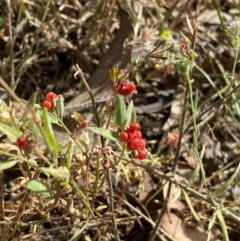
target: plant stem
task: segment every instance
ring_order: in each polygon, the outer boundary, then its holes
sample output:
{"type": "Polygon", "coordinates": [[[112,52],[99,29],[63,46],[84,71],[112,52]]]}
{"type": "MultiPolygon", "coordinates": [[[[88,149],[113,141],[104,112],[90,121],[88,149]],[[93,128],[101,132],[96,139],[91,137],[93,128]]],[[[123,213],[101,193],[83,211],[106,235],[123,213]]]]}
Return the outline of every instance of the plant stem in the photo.
{"type": "MultiPolygon", "coordinates": [[[[176,150],[174,161],[172,168],[172,175],[174,175],[175,174],[178,161],[179,157],[182,140],[184,132],[184,126],[187,110],[189,98],[188,99],[189,93],[189,87],[187,84],[187,86],[184,98],[183,109],[180,122],[180,125],[179,130],[180,128],[179,136],[179,140],[177,145],[176,150]]],[[[149,238],[148,237],[148,241],[153,241],[155,238],[158,230],[161,225],[163,218],[167,209],[167,204],[168,204],[172,186],[172,182],[170,182],[168,186],[167,192],[163,205],[162,209],[155,226],[152,231],[149,238]]]]}

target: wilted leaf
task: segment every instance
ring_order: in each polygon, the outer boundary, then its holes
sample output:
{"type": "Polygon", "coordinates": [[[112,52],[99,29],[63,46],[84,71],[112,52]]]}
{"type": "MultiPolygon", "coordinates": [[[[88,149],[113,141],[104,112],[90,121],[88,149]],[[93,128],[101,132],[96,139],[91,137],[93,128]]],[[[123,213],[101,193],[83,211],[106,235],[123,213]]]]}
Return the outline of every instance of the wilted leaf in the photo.
{"type": "Polygon", "coordinates": [[[10,116],[11,108],[9,106],[8,107],[4,101],[0,99],[0,122],[2,122],[3,123],[11,126],[12,125],[11,114],[10,116]]]}
{"type": "Polygon", "coordinates": [[[169,215],[165,215],[163,219],[162,226],[163,229],[173,238],[177,240],[190,241],[206,241],[207,239],[207,233],[203,230],[198,227],[190,228],[177,216],[171,212],[167,214],[169,215]]]}
{"type": "Polygon", "coordinates": [[[9,126],[3,123],[0,123],[0,133],[4,133],[8,137],[10,141],[14,142],[18,138],[20,134],[15,130],[9,126]]]}
{"type": "Polygon", "coordinates": [[[68,179],[70,176],[70,174],[67,168],[66,167],[52,168],[44,167],[40,167],[42,168],[38,168],[43,172],[51,175],[55,178],[58,179],[68,179]]]}

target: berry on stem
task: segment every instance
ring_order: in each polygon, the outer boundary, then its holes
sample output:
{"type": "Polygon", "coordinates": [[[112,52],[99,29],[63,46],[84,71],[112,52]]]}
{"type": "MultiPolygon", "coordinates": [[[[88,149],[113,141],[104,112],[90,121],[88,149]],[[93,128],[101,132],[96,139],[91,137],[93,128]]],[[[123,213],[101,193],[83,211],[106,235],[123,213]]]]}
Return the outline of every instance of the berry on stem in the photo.
{"type": "Polygon", "coordinates": [[[134,83],[127,81],[122,81],[119,85],[118,87],[117,83],[115,83],[111,86],[112,90],[116,92],[121,95],[125,96],[133,94],[136,92],[136,87],[134,83]]]}
{"type": "Polygon", "coordinates": [[[129,127],[130,131],[140,130],[141,128],[140,124],[137,122],[134,122],[130,123],[129,127]]]}
{"type": "Polygon", "coordinates": [[[129,136],[127,132],[123,131],[120,133],[120,140],[123,142],[127,142],[129,140],[129,136]]]}
{"type": "Polygon", "coordinates": [[[176,133],[168,133],[168,141],[171,146],[176,146],[179,140],[179,135],[176,133]]]}
{"type": "Polygon", "coordinates": [[[48,92],[46,95],[46,100],[47,100],[52,102],[56,96],[54,92],[48,92]]]}
{"type": "Polygon", "coordinates": [[[54,107],[53,102],[52,102],[48,100],[44,100],[43,104],[43,108],[44,106],[47,110],[52,111],[54,107]]]}
{"type": "Polygon", "coordinates": [[[131,138],[129,142],[128,143],[128,148],[132,150],[135,149],[142,149],[146,147],[146,143],[143,139],[139,138],[131,138]]]}
{"type": "Polygon", "coordinates": [[[85,119],[83,120],[79,123],[81,127],[81,128],[85,128],[88,127],[89,122],[90,121],[85,119]]]}
{"type": "Polygon", "coordinates": [[[137,159],[141,160],[146,159],[147,155],[147,153],[146,149],[138,149],[137,152],[138,152],[137,159]]]}
{"type": "Polygon", "coordinates": [[[17,138],[17,143],[20,148],[23,148],[28,146],[28,142],[26,138],[23,136],[21,136],[17,138]]]}

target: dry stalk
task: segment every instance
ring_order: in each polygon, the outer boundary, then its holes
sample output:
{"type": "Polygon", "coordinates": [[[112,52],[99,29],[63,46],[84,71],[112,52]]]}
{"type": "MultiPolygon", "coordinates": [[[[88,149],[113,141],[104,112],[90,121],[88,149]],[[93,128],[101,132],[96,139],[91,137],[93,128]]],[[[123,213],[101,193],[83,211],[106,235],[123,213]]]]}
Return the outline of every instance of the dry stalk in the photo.
{"type": "Polygon", "coordinates": [[[8,12],[9,31],[9,37],[11,46],[10,49],[10,54],[9,59],[10,57],[11,73],[11,87],[13,87],[15,83],[15,72],[14,57],[14,53],[13,49],[14,45],[13,39],[12,28],[12,18],[11,14],[12,16],[11,0],[7,0],[8,12]]]}
{"type": "MultiPolygon", "coordinates": [[[[93,110],[94,108],[94,113],[98,127],[101,127],[99,116],[97,110],[96,105],[93,94],[86,80],[82,71],[78,65],[75,65],[74,68],[76,71],[75,75],[79,75],[81,80],[83,83],[88,92],[91,99],[93,110]]],[[[109,185],[110,202],[110,206],[112,214],[112,218],[114,233],[115,237],[117,241],[120,241],[117,229],[115,214],[114,210],[114,206],[113,193],[111,177],[109,168],[106,168],[107,177],[109,185]]],[[[95,141],[94,141],[92,150],[89,158],[88,158],[86,174],[86,189],[88,189],[88,182],[90,166],[90,161],[92,156],[95,143],[95,141]]],[[[108,160],[108,155],[105,151],[104,149],[105,145],[105,140],[102,136],[101,138],[101,141],[103,153],[104,155],[105,162],[108,166],[109,161],[108,160]]]]}

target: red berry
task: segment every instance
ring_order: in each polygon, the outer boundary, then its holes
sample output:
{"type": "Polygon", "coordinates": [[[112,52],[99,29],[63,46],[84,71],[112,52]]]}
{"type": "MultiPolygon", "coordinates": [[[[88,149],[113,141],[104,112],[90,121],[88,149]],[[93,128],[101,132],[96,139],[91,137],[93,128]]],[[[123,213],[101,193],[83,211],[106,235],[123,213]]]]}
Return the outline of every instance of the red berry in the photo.
{"type": "Polygon", "coordinates": [[[23,136],[21,136],[17,138],[17,143],[20,148],[23,148],[28,146],[28,142],[26,138],[23,136]]]}
{"type": "Polygon", "coordinates": [[[146,147],[146,143],[143,139],[139,138],[131,138],[129,142],[128,143],[128,147],[130,150],[137,149],[144,149],[146,147]]]}
{"type": "Polygon", "coordinates": [[[116,83],[111,86],[111,87],[113,91],[117,91],[118,94],[125,96],[130,95],[136,92],[136,87],[134,83],[126,81],[124,81],[120,83],[118,87],[116,83]]]}
{"type": "Polygon", "coordinates": [[[130,95],[136,92],[136,87],[134,83],[128,82],[126,81],[121,83],[119,88],[118,91],[119,94],[125,96],[130,95]]]}
{"type": "Polygon", "coordinates": [[[138,152],[137,159],[142,160],[146,158],[147,157],[147,153],[146,149],[138,149],[137,152],[138,152]]]}
{"type": "Polygon", "coordinates": [[[46,95],[46,100],[47,100],[52,102],[56,96],[54,92],[48,92],[46,95]]]}
{"type": "Polygon", "coordinates": [[[127,132],[123,131],[120,133],[120,140],[123,142],[127,142],[129,140],[129,136],[127,132]]]}
{"type": "Polygon", "coordinates": [[[176,144],[177,144],[179,139],[179,135],[175,133],[171,134],[173,133],[168,133],[168,141],[171,146],[176,146],[176,144]]]}
{"type": "Polygon", "coordinates": [[[140,124],[137,122],[132,122],[131,124],[130,122],[129,128],[131,131],[140,130],[141,128],[140,124]]]}
{"type": "Polygon", "coordinates": [[[172,68],[168,66],[164,71],[164,74],[168,75],[172,73],[172,68]]]}
{"type": "Polygon", "coordinates": [[[83,120],[79,123],[82,128],[86,128],[88,126],[89,122],[90,121],[85,119],[83,120]]]}
{"type": "Polygon", "coordinates": [[[140,138],[141,139],[142,138],[142,134],[141,131],[137,130],[132,131],[129,129],[127,129],[127,132],[129,136],[129,139],[134,138],[140,138]]]}
{"type": "Polygon", "coordinates": [[[44,106],[47,110],[52,111],[54,107],[54,106],[53,102],[48,101],[50,100],[45,100],[43,103],[43,108],[44,106]]]}

